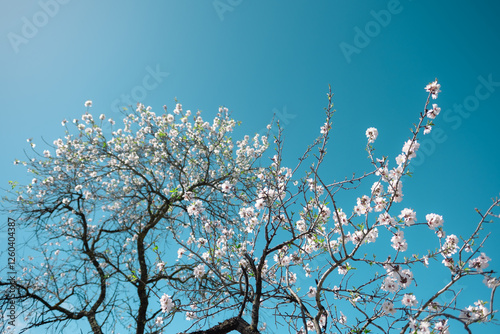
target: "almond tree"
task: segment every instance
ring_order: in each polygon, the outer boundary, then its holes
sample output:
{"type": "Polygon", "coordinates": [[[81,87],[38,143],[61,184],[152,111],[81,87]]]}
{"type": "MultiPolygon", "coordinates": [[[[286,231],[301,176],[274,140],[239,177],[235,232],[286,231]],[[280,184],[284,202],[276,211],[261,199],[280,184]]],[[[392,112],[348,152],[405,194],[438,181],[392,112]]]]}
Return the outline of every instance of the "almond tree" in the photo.
{"type": "MultiPolygon", "coordinates": [[[[34,234],[23,252],[30,254],[17,263],[20,274],[13,283],[4,276],[0,285],[7,287],[14,284],[18,294],[2,295],[0,302],[4,312],[13,300],[17,305],[19,319],[25,319],[25,330],[40,327],[61,330],[70,322],[86,320],[93,333],[110,333],[124,327],[136,333],[146,333],[160,330],[169,324],[172,317],[164,316],[161,322],[155,321],[161,312],[159,293],[169,281],[175,281],[190,289],[193,265],[158,260],[167,256],[173,249],[168,242],[168,228],[179,221],[185,212],[191,212],[188,199],[195,201],[214,217],[223,216],[225,204],[220,185],[229,180],[239,185],[243,194],[253,187],[255,161],[267,147],[266,137],[254,138],[251,149],[247,140],[237,148],[230,135],[237,123],[230,116],[226,108],[221,108],[212,123],[206,122],[199,112],[195,115],[178,104],[171,114],[166,109],[159,115],[139,104],[136,111],[124,118],[124,126],[107,135],[102,131],[105,120],[104,114],[96,119],[88,112],[92,102],[86,101],[87,111],[80,120],[73,121],[76,132],[63,121],[67,136],[54,141],[53,146],[39,154],[33,142],[29,140],[34,153],[24,162],[14,162],[24,165],[33,176],[32,182],[24,186],[11,181],[12,189],[4,199],[4,205],[11,219],[16,221],[18,230],[34,234]]],[[[7,320],[2,325],[2,333],[10,326],[7,320]]]]}
{"type": "Polygon", "coordinates": [[[235,330],[241,333],[264,333],[276,329],[293,333],[362,333],[375,332],[448,333],[450,322],[455,321],[469,333],[471,324],[493,320],[493,300],[498,281],[487,268],[490,258],[481,251],[486,237],[481,238],[479,233],[487,222],[498,217],[498,198],[481,214],[475,230],[470,236],[460,239],[455,235],[445,233],[443,216],[435,213],[418,214],[408,206],[403,206],[403,180],[410,174],[409,167],[419,148],[418,138],[429,133],[441,109],[432,101],[440,91],[440,85],[435,81],[426,86],[428,96],[419,118],[393,167],[387,157],[375,157],[373,145],[378,135],[377,128],[367,128],[367,150],[371,168],[363,174],[335,181],[323,167],[334,114],[331,91],[328,95],[325,124],[320,128],[320,135],[292,169],[283,165],[283,145],[281,133],[274,140],[276,151],[269,166],[260,168],[256,175],[259,182],[244,196],[239,196],[239,184],[230,180],[221,185],[225,196],[239,203],[237,214],[228,209],[225,218],[214,217],[200,210],[189,212],[190,224],[174,224],[170,230],[180,246],[178,253],[179,263],[192,266],[197,289],[193,290],[176,281],[171,281],[160,302],[184,313],[190,323],[187,333],[225,333],[235,330]],[[492,290],[487,301],[471,300],[472,307],[460,308],[457,282],[471,276],[480,285],[482,280],[492,290]],[[449,272],[450,281],[431,292],[417,289],[417,281],[429,280],[437,270],[449,272]],[[435,239],[434,250],[408,244],[404,236],[417,231],[435,239]],[[347,191],[361,193],[350,206],[346,206],[345,195],[347,191]],[[182,291],[184,299],[173,302],[168,291],[182,291]],[[455,296],[451,301],[439,304],[439,297],[450,291],[455,296]],[[217,314],[226,320],[216,325],[209,323],[208,319],[217,314]],[[427,276],[413,277],[428,267],[427,276]]]}

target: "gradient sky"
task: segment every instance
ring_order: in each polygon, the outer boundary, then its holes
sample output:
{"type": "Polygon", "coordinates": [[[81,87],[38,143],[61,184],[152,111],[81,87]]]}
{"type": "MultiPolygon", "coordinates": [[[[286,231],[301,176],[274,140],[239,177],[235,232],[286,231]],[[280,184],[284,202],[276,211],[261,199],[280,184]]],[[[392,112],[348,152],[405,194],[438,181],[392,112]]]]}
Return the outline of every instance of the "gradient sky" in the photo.
{"type": "MultiPolygon", "coordinates": [[[[377,154],[390,156],[393,167],[395,157],[410,134],[409,129],[423,107],[427,95],[423,87],[437,77],[443,87],[438,102],[442,110],[432,133],[423,142],[413,168],[415,176],[404,184],[405,203],[416,210],[418,218],[423,221],[426,213],[435,212],[444,216],[446,232],[464,235],[471,232],[479,218],[474,208],[485,210],[500,191],[499,165],[500,81],[500,3],[496,1],[311,1],[218,0],[214,1],[108,1],[42,0],[38,1],[4,1],[0,7],[0,126],[0,188],[6,188],[9,180],[28,181],[25,169],[13,165],[14,158],[22,159],[30,136],[41,146],[43,137],[49,143],[64,134],[60,121],[81,117],[86,99],[94,102],[92,113],[119,118],[118,107],[139,101],[159,112],[164,104],[173,109],[176,97],[186,109],[201,110],[213,116],[220,105],[226,105],[242,123],[242,132],[253,134],[262,130],[275,114],[285,129],[286,161],[292,164],[318,132],[323,120],[328,84],[332,86],[336,111],[327,167],[322,171],[337,179],[369,168],[365,150],[365,129],[371,126],[378,127],[377,154]]],[[[499,223],[486,227],[492,234],[484,249],[493,260],[490,266],[500,270],[499,223]]],[[[484,333],[496,333],[499,327],[485,326],[484,333]]],[[[477,290],[464,284],[464,292],[473,295],[477,290]]]]}

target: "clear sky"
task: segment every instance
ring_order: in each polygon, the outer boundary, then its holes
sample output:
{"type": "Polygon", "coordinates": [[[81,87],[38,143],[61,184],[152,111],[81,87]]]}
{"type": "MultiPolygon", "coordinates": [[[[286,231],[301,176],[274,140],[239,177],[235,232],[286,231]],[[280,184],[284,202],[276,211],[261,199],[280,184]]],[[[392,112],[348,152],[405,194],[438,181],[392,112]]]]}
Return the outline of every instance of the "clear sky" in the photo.
{"type": "MultiPolygon", "coordinates": [[[[8,180],[26,181],[25,169],[13,165],[13,159],[23,159],[27,138],[50,142],[63,135],[62,120],[77,118],[85,111],[84,101],[93,100],[92,113],[119,118],[118,107],[141,102],[159,112],[164,104],[173,109],[175,97],[188,109],[214,114],[220,104],[227,106],[235,118],[243,122],[242,131],[251,134],[261,131],[275,114],[284,127],[287,159],[291,164],[318,133],[327,99],[328,84],[332,85],[336,110],[330,153],[331,178],[340,179],[354,171],[367,170],[365,129],[371,126],[378,127],[377,154],[395,157],[410,134],[409,129],[422,109],[427,95],[423,87],[437,77],[443,87],[438,102],[442,110],[435,129],[422,143],[414,168],[415,176],[404,184],[405,202],[417,211],[417,218],[423,221],[426,213],[433,212],[443,215],[447,232],[464,235],[471,232],[479,217],[473,208],[486,209],[500,191],[499,165],[500,83],[500,3],[496,1],[430,1],[426,0],[376,1],[266,1],[262,0],[110,1],[41,0],[37,1],[4,1],[0,6],[0,187],[6,188],[8,180]]],[[[493,268],[500,269],[500,226],[487,226],[492,233],[485,247],[493,268]]],[[[474,294],[474,287],[463,286],[465,293],[474,294]]],[[[498,332],[498,327],[487,326],[485,332],[498,332]]]]}

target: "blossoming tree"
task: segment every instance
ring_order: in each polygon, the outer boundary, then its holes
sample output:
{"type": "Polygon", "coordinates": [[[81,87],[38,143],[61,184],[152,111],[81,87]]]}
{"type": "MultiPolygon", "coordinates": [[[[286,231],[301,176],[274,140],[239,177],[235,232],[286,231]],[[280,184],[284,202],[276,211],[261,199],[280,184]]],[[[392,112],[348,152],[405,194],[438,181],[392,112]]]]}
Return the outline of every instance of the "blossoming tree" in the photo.
{"type": "MultiPolygon", "coordinates": [[[[499,216],[492,211],[500,204],[497,199],[480,217],[476,230],[461,241],[453,234],[446,235],[441,214],[427,213],[424,222],[417,222],[417,214],[410,208],[394,209],[403,199],[403,177],[409,173],[409,165],[419,149],[418,136],[429,134],[440,111],[437,104],[430,104],[438,95],[441,86],[435,81],[424,87],[429,94],[422,112],[409,140],[404,143],[401,154],[396,157],[396,166],[391,168],[387,157],[375,158],[373,145],[379,133],[376,128],[367,129],[367,150],[372,168],[362,175],[338,181],[327,179],[319,173],[325,157],[333,113],[332,94],[328,94],[329,103],[326,113],[326,122],[320,129],[320,136],[299,160],[299,164],[292,169],[282,165],[282,142],[280,134],[275,140],[276,152],[270,166],[260,169],[254,195],[239,205],[239,217],[228,215],[223,224],[203,214],[190,214],[190,223],[171,231],[181,247],[178,252],[180,263],[198,265],[193,273],[200,283],[198,291],[190,291],[173,281],[174,291],[183,291],[189,304],[178,303],[177,309],[184,311],[193,324],[202,323],[215,312],[233,310],[234,317],[212,328],[222,333],[234,329],[250,333],[266,330],[266,319],[291,332],[342,333],[392,332],[447,333],[450,320],[460,322],[468,332],[472,323],[489,321],[493,315],[493,297],[498,282],[487,269],[490,258],[480,251],[484,242],[478,235],[485,221],[499,216]],[[491,291],[489,309],[481,299],[465,309],[458,309],[456,299],[441,305],[436,301],[442,294],[454,290],[454,285],[467,276],[481,276],[491,291]],[[419,295],[414,293],[416,286],[412,268],[420,264],[427,267],[431,259],[439,260],[451,273],[451,280],[431,293],[419,295]],[[410,248],[404,236],[425,225],[437,234],[435,250],[410,248]],[[340,193],[361,187],[369,181],[372,189],[356,199],[354,207],[341,207],[338,200],[340,193]],[[242,320],[246,316],[250,323],[242,320]]],[[[222,185],[228,197],[237,195],[231,185],[222,185]]],[[[161,302],[171,301],[170,296],[165,292],[161,302]]],[[[195,333],[212,333],[208,330],[195,333]]]]}
{"type": "MultiPolygon", "coordinates": [[[[431,103],[441,91],[436,80],[425,87],[429,95],[416,124],[392,167],[388,158],[375,156],[373,146],[379,133],[376,128],[368,128],[366,134],[370,169],[361,175],[334,181],[322,175],[334,110],[330,91],[325,123],[320,129],[320,135],[292,168],[283,165],[283,144],[280,130],[274,140],[275,153],[266,165],[267,137],[257,135],[234,142],[229,135],[235,124],[224,107],[211,124],[177,104],[172,115],[166,111],[159,116],[139,103],[137,110],[124,119],[124,127],[113,132],[109,139],[101,129],[105,118],[102,114],[97,122],[89,112],[74,122],[78,131],[54,142],[55,157],[48,149],[42,156],[23,162],[35,176],[28,186],[13,185],[8,208],[20,224],[34,231],[37,244],[15,285],[19,289],[16,297],[29,328],[44,326],[63,326],[70,321],[87,320],[94,334],[118,329],[117,323],[133,328],[136,333],[160,333],[178,316],[186,318],[185,333],[263,333],[278,328],[293,333],[361,333],[376,332],[447,333],[451,322],[459,324],[469,332],[471,324],[493,320],[493,298],[499,281],[488,268],[489,257],[483,252],[484,237],[479,236],[484,224],[498,216],[498,198],[480,216],[473,234],[461,239],[445,229],[444,218],[438,213],[418,214],[408,206],[403,206],[403,180],[408,175],[410,162],[419,152],[418,138],[431,132],[441,108],[431,103]],[[454,287],[467,276],[482,281],[492,290],[488,300],[473,300],[468,308],[459,307],[460,292],[454,287]],[[426,277],[416,277],[416,267],[432,267],[435,262],[449,272],[449,281],[430,292],[416,289],[416,280],[425,281],[426,277]],[[435,236],[435,247],[423,249],[408,243],[405,237],[418,229],[435,236]],[[352,206],[346,206],[338,194],[353,193],[355,189],[365,195],[354,196],[352,206]],[[455,297],[446,303],[438,303],[440,296],[452,290],[455,297]]],[[[10,302],[3,297],[3,310],[10,302]]]]}
{"type": "MultiPolygon", "coordinates": [[[[23,229],[33,231],[36,241],[28,244],[33,250],[27,259],[22,260],[22,276],[15,281],[18,293],[14,300],[21,306],[27,329],[50,325],[59,328],[69,321],[87,320],[93,333],[109,333],[120,323],[126,327],[133,327],[137,333],[145,333],[153,327],[157,330],[169,324],[167,319],[162,323],[155,322],[156,316],[161,313],[159,299],[166,282],[177,280],[187,287],[191,284],[189,278],[195,265],[158,262],[159,255],[167,254],[173,247],[166,244],[168,237],[166,228],[178,223],[184,211],[192,214],[200,208],[191,204],[192,199],[215,217],[223,214],[223,192],[220,185],[229,180],[239,184],[243,193],[252,188],[255,171],[253,164],[268,145],[256,137],[251,146],[247,143],[241,143],[236,151],[230,133],[237,123],[229,117],[227,109],[222,109],[210,125],[197,113],[194,122],[189,122],[190,111],[184,111],[178,103],[172,114],[165,112],[158,116],[142,105],[124,120],[124,127],[113,132],[109,138],[102,131],[104,115],[95,120],[88,111],[82,117],[82,121],[73,120],[78,132],[72,135],[68,129],[65,137],[54,141],[53,150],[45,150],[41,156],[23,163],[33,175],[31,183],[21,188],[12,183],[14,197],[4,199],[10,204],[9,213],[23,229]]],[[[3,298],[3,308],[8,306],[9,298],[3,298]]],[[[12,283],[3,280],[0,284],[7,285],[12,283]]]]}

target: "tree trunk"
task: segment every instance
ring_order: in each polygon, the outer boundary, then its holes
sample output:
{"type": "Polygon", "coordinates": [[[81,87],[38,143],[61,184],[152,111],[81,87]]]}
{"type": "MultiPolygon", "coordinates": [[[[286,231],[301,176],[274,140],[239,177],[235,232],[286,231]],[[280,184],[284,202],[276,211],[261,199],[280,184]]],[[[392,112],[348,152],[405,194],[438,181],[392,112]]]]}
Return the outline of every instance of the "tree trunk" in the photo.
{"type": "Polygon", "coordinates": [[[261,334],[257,330],[253,330],[250,324],[243,319],[238,317],[234,317],[227,320],[209,329],[190,333],[178,333],[181,334],[225,334],[230,332],[234,330],[242,334],[261,334]]]}
{"type": "Polygon", "coordinates": [[[103,334],[103,333],[99,324],[98,324],[94,314],[90,315],[88,315],[87,318],[91,327],[93,333],[96,334],[103,334]]]}

